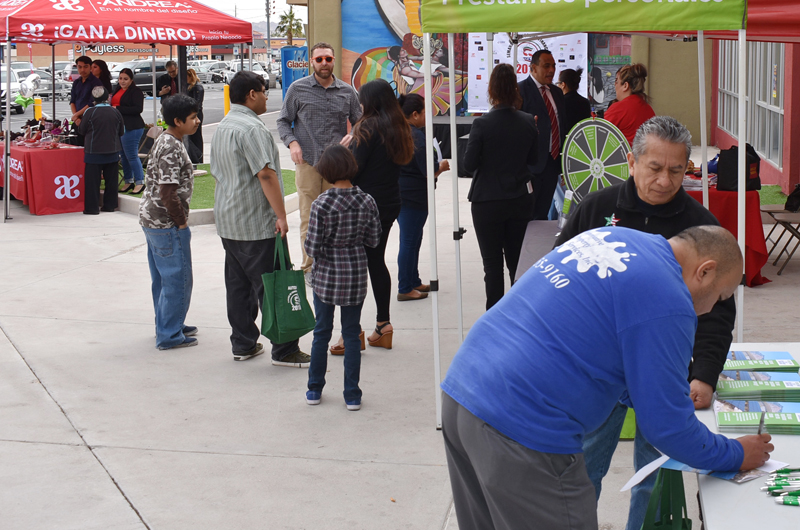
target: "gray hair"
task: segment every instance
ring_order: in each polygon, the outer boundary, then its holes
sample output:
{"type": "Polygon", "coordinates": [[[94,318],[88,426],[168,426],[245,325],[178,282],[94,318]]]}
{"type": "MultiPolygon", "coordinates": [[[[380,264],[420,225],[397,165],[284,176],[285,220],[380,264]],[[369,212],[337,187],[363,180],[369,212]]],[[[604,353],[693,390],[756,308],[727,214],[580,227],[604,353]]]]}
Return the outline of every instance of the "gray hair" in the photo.
{"type": "Polygon", "coordinates": [[[646,138],[651,135],[668,142],[684,144],[686,148],[686,163],[690,159],[692,147],[691,134],[686,127],[675,119],[669,116],[655,116],[640,126],[635,135],[632,148],[634,159],[638,161],[641,156],[645,154],[646,150],[646,138]]]}
{"type": "Polygon", "coordinates": [[[173,60],[170,60],[165,63],[165,68],[167,68],[173,66],[177,68],[178,66],[177,62],[173,60]]]}

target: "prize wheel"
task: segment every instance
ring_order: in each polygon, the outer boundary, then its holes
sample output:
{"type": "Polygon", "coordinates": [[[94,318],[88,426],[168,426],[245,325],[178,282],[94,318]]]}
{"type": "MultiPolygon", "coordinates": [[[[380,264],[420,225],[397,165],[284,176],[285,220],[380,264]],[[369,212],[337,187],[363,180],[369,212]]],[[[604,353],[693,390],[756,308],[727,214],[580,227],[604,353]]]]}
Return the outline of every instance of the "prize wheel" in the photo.
{"type": "Polygon", "coordinates": [[[563,151],[562,162],[562,169],[566,185],[573,193],[573,202],[578,203],[589,193],[627,180],[629,173],[627,155],[630,150],[627,140],[620,130],[608,121],[597,118],[589,118],[576,124],[567,137],[563,151]]]}

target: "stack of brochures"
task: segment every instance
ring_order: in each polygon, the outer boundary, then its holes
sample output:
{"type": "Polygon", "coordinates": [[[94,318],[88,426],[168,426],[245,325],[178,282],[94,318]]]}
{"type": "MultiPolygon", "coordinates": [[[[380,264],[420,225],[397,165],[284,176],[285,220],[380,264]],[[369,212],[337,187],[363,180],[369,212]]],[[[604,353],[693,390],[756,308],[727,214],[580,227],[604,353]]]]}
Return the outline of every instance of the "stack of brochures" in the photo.
{"type": "Polygon", "coordinates": [[[800,402],[800,375],[778,372],[723,372],[717,385],[717,395],[720,400],[745,400],[791,402],[800,402]],[[736,374],[736,378],[726,377],[726,374],[736,374]]]}
{"type": "Polygon", "coordinates": [[[800,369],[800,364],[787,352],[757,351],[729,351],[723,370],[738,370],[759,371],[782,372],[792,372],[797,373],[800,369]]]}
{"type": "Polygon", "coordinates": [[[744,401],[734,400],[716,400],[714,405],[717,427],[720,432],[746,434],[757,434],[762,412],[766,412],[765,416],[764,431],[770,434],[783,434],[796,435],[800,434],[800,403],[777,402],[748,400],[744,401]]]}

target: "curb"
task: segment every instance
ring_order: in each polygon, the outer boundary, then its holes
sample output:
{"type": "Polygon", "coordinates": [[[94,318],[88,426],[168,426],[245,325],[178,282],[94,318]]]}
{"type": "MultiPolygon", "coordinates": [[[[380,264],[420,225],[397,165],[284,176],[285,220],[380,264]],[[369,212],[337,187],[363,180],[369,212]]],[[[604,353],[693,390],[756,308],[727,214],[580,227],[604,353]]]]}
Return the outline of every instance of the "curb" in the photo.
{"type": "MultiPolygon", "coordinates": [[[[215,224],[214,209],[206,209],[190,210],[189,221],[189,226],[215,224]]],[[[119,194],[118,198],[119,210],[122,212],[134,215],[138,215],[141,198],[123,194],[119,194]]],[[[296,211],[299,209],[299,200],[296,192],[284,197],[285,208],[287,215],[296,211]]]]}

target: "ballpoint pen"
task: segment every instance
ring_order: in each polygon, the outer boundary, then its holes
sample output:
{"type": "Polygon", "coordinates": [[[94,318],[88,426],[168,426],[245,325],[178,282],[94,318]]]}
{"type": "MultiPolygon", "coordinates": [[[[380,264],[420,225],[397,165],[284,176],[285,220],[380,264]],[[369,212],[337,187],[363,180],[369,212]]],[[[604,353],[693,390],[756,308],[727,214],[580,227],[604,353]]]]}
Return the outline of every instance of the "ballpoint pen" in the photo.
{"type": "Polygon", "coordinates": [[[765,423],[765,416],[766,412],[762,411],[757,434],[761,435],[763,431],[765,423]]]}

